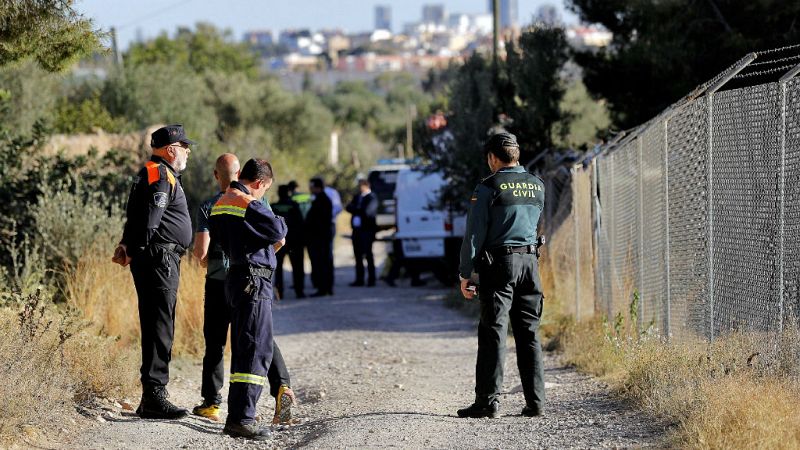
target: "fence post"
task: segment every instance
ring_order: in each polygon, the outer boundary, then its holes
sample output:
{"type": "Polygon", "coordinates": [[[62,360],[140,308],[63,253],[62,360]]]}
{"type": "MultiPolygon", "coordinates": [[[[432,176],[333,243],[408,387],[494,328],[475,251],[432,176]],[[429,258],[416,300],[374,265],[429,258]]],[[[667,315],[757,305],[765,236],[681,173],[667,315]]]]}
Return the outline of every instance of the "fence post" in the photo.
{"type": "Polygon", "coordinates": [[[580,252],[579,241],[580,237],[577,204],[578,193],[576,187],[576,181],[577,169],[573,166],[570,170],[572,182],[571,184],[572,194],[572,210],[574,231],[575,269],[575,318],[578,322],[580,318],[580,276],[581,272],[580,263],[580,252]]]}
{"type": "Polygon", "coordinates": [[[639,303],[637,312],[639,316],[638,319],[639,331],[642,332],[645,311],[643,294],[644,290],[644,282],[645,278],[644,273],[644,234],[643,230],[644,226],[644,215],[643,211],[644,199],[643,186],[644,182],[643,169],[643,140],[640,136],[638,139],[638,168],[637,172],[639,181],[637,200],[638,200],[639,220],[639,256],[639,274],[638,285],[639,303]]]}
{"type": "Polygon", "coordinates": [[[592,203],[591,208],[593,216],[593,221],[592,226],[593,230],[593,268],[594,276],[595,298],[594,311],[597,311],[599,307],[596,302],[603,299],[602,291],[605,284],[603,282],[604,278],[602,265],[600,259],[600,248],[601,243],[600,228],[601,224],[600,215],[600,203],[598,195],[598,162],[597,158],[592,158],[592,172],[591,187],[592,191],[591,198],[592,203]]]}
{"type": "Polygon", "coordinates": [[[783,77],[779,83],[780,89],[781,113],[781,150],[779,182],[779,193],[780,197],[779,204],[779,309],[779,332],[783,332],[784,326],[785,304],[784,278],[785,274],[785,265],[784,261],[785,241],[785,175],[786,153],[786,99],[787,95],[786,82],[783,77]]]}
{"type": "Polygon", "coordinates": [[[669,181],[669,151],[668,132],[669,116],[664,121],[664,145],[663,154],[664,180],[665,224],[665,228],[666,246],[665,244],[666,294],[665,329],[665,333],[667,341],[671,341],[671,294],[670,271],[670,224],[669,181]]]}
{"type": "Polygon", "coordinates": [[[713,257],[714,253],[713,238],[713,150],[713,100],[715,93],[757,58],[757,53],[750,53],[740,61],[722,77],[715,83],[706,90],[707,111],[708,141],[707,163],[708,173],[707,177],[708,181],[708,276],[709,341],[714,341],[714,278],[713,257]]]}
{"type": "Polygon", "coordinates": [[[608,171],[610,175],[607,179],[609,180],[608,184],[610,195],[607,197],[609,201],[609,216],[610,220],[608,225],[609,233],[609,266],[608,270],[609,274],[608,278],[609,282],[610,297],[607,300],[607,311],[609,319],[613,318],[614,293],[615,269],[614,265],[616,229],[616,222],[615,205],[616,199],[615,195],[616,191],[615,166],[614,160],[616,154],[611,154],[607,157],[609,158],[608,171]]]}
{"type": "Polygon", "coordinates": [[[706,97],[707,105],[708,146],[707,157],[707,166],[708,172],[707,176],[708,190],[708,219],[707,224],[708,228],[707,232],[708,240],[708,304],[709,326],[709,341],[714,341],[714,281],[713,258],[714,253],[713,238],[713,135],[713,102],[714,92],[709,92],[706,97]]]}

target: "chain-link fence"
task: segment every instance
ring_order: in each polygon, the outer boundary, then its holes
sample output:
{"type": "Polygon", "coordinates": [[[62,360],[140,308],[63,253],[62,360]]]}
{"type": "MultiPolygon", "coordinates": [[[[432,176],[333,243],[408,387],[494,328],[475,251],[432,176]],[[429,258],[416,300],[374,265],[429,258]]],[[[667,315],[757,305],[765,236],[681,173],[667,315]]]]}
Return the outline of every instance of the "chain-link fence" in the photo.
{"type": "Polygon", "coordinates": [[[778,65],[790,59],[800,59],[800,47],[795,46],[748,56],[646,124],[603,148],[591,162],[575,167],[567,177],[548,179],[548,201],[553,202],[545,211],[546,231],[550,236],[544,267],[548,267],[546,287],[565,307],[563,312],[583,318],[596,314],[615,315],[636,305],[640,325],[666,336],[700,335],[710,339],[727,330],[781,330],[800,307],[800,80],[793,79],[800,69],[778,65]]]}

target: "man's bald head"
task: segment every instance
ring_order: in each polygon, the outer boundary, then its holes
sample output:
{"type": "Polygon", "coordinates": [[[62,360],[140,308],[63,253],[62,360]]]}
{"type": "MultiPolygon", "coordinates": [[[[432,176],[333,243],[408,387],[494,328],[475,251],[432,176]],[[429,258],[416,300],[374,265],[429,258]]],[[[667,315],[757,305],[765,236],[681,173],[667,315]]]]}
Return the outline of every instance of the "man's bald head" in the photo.
{"type": "Polygon", "coordinates": [[[240,169],[240,164],[238,159],[233,153],[225,153],[217,158],[214,171],[215,177],[218,180],[221,190],[225,190],[229,186],[232,181],[237,181],[240,169]]]}

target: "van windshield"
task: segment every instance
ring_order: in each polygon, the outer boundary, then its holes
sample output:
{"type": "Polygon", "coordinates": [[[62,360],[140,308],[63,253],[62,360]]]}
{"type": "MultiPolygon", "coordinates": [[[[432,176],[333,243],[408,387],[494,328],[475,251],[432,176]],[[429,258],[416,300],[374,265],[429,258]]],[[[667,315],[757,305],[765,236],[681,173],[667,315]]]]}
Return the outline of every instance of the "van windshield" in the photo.
{"type": "Polygon", "coordinates": [[[389,170],[387,171],[373,171],[369,173],[368,180],[370,184],[370,188],[381,201],[392,199],[394,195],[396,185],[398,170],[389,170]]]}

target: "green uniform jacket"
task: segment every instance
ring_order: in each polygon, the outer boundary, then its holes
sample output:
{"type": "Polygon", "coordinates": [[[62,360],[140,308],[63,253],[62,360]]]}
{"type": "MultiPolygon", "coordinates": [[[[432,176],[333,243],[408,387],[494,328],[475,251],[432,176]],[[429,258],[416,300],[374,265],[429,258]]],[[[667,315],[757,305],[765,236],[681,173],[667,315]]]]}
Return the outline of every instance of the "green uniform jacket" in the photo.
{"type": "Polygon", "coordinates": [[[535,244],[537,239],[537,227],[544,204],[544,184],[541,179],[529,173],[521,166],[502,168],[482,181],[476,188],[470,200],[471,204],[468,216],[466,232],[461,248],[459,272],[461,277],[467,279],[476,268],[482,251],[504,246],[519,246],[535,244]]]}

